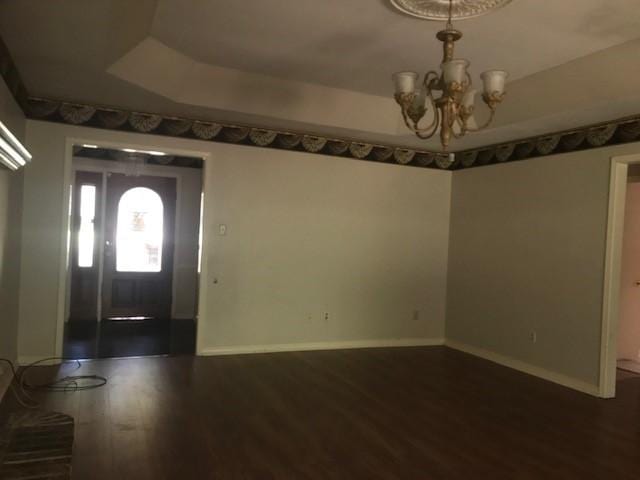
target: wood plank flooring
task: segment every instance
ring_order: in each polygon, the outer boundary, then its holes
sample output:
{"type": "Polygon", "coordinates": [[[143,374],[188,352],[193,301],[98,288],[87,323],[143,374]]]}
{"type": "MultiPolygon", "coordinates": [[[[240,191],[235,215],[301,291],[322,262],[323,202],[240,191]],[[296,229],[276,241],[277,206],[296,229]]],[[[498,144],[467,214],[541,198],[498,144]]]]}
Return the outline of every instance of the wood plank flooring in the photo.
{"type": "MultiPolygon", "coordinates": [[[[159,479],[178,480],[201,479],[383,479],[450,480],[473,479],[543,480],[558,479],[637,480],[640,476],[640,377],[627,377],[619,383],[617,400],[600,400],[443,347],[329,351],[198,358],[190,357],[119,359],[86,362],[80,372],[102,374],[109,378],[108,386],[98,390],[64,394],[39,394],[45,408],[74,415],[77,427],[73,466],[75,479],[159,479]]],[[[0,409],[4,414],[16,407],[7,395],[0,409]]],[[[50,375],[45,366],[37,375],[50,375]]]]}
{"type": "Polygon", "coordinates": [[[90,321],[70,321],[65,323],[64,358],[84,359],[142,356],[172,354],[193,354],[195,350],[196,325],[193,320],[179,320],[152,319],[148,320],[104,320],[100,322],[90,321]]]}

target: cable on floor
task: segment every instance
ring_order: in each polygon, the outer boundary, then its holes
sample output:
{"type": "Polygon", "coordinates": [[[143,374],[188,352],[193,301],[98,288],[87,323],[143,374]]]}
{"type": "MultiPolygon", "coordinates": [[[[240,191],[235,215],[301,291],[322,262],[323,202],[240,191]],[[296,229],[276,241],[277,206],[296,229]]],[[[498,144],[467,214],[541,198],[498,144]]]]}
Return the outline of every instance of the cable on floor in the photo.
{"type": "Polygon", "coordinates": [[[30,369],[40,365],[45,362],[56,361],[60,361],[63,366],[66,363],[73,362],[77,364],[73,372],[77,371],[82,367],[82,363],[76,359],[69,359],[61,357],[48,357],[29,364],[23,368],[19,373],[11,360],[4,358],[0,358],[0,361],[7,363],[11,369],[12,375],[10,387],[16,399],[20,405],[26,408],[36,408],[40,405],[27,391],[42,390],[53,392],[61,392],[65,393],[96,389],[102,387],[108,383],[107,378],[99,375],[67,375],[49,382],[41,383],[33,383],[29,381],[27,375],[30,369]]]}

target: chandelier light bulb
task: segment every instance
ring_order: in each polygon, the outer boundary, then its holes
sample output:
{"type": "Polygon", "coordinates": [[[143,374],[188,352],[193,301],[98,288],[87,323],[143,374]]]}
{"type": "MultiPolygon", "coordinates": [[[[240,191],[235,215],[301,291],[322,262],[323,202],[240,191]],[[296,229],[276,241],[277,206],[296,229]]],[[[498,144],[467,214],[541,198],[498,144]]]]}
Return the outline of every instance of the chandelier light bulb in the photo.
{"type": "Polygon", "coordinates": [[[394,80],[396,94],[406,94],[413,93],[419,76],[416,72],[398,72],[393,75],[393,82],[394,80]]]}
{"type": "Polygon", "coordinates": [[[464,95],[462,101],[462,106],[467,109],[472,108],[474,107],[475,103],[475,97],[477,93],[477,89],[468,89],[464,95]]]}
{"type": "Polygon", "coordinates": [[[426,103],[427,97],[427,92],[425,88],[420,87],[417,91],[413,92],[416,94],[414,100],[414,107],[418,108],[420,107],[424,107],[426,103]]]}
{"type": "Polygon", "coordinates": [[[505,85],[508,74],[507,72],[500,70],[491,70],[482,73],[481,78],[483,82],[484,88],[484,94],[489,95],[495,94],[502,95],[505,91],[505,85]]]}
{"type": "Polygon", "coordinates": [[[443,63],[441,66],[444,82],[446,85],[450,85],[455,82],[455,83],[462,84],[466,78],[467,72],[470,62],[464,59],[454,59],[443,63]]]}

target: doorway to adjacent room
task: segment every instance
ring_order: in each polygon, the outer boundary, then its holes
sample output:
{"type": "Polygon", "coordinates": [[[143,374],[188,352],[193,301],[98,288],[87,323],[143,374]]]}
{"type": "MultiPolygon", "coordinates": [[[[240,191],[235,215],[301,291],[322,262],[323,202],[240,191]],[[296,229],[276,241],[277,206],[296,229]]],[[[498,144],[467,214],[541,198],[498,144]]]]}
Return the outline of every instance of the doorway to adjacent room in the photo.
{"type": "Polygon", "coordinates": [[[64,356],[68,358],[96,358],[195,353],[202,193],[202,159],[167,155],[162,152],[114,150],[85,145],[75,147],[72,164],[73,178],[70,212],[71,217],[70,274],[64,341],[64,356]]]}
{"type": "Polygon", "coordinates": [[[628,166],[628,178],[625,202],[624,226],[622,238],[622,253],[620,287],[620,299],[617,342],[617,368],[626,372],[640,375],[640,164],[633,164],[628,166]]]}

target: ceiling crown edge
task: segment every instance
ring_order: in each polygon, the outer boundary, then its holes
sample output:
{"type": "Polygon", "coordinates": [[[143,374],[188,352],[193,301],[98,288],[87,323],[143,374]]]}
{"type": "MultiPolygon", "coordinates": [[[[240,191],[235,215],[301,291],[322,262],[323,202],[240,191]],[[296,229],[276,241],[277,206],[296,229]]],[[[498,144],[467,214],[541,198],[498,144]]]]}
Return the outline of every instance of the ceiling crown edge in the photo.
{"type": "Polygon", "coordinates": [[[208,141],[304,152],[314,154],[337,156],[361,160],[443,170],[451,170],[454,164],[447,153],[427,151],[402,146],[377,143],[359,139],[335,137],[316,133],[272,128],[268,127],[230,123],[207,119],[198,119],[170,116],[153,113],[133,111],[128,109],[46,98],[28,97],[24,109],[26,116],[31,119],[104,129],[127,131],[138,133],[187,138],[208,141]]]}
{"type": "Polygon", "coordinates": [[[634,115],[576,128],[548,133],[456,152],[456,159],[452,169],[464,169],[489,165],[537,158],[550,155],[597,148],[626,143],[636,142],[640,140],[640,115],[634,115]]]}

